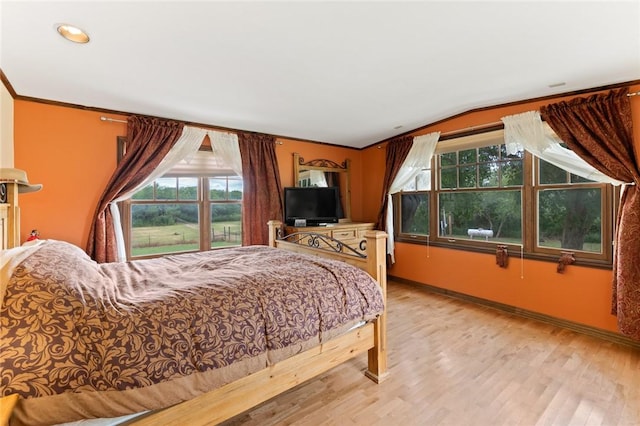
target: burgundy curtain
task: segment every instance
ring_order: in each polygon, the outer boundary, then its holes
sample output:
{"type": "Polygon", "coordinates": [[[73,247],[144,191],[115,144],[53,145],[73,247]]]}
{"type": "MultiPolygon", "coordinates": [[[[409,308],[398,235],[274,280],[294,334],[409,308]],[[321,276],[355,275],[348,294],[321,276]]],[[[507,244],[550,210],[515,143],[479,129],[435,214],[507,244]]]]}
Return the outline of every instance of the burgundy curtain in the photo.
{"type": "Polygon", "coordinates": [[[269,241],[267,222],[272,219],[283,220],[282,190],[277,159],[275,151],[275,137],[268,135],[253,133],[241,132],[237,135],[242,159],[243,186],[242,223],[243,234],[242,245],[267,245],[269,241]]]}
{"type": "Polygon", "coordinates": [[[633,139],[631,108],[626,89],[619,89],[611,92],[554,104],[541,108],[541,116],[568,146],[587,162],[600,171],[616,179],[633,185],[625,185],[618,212],[615,241],[612,313],[617,314],[618,326],[621,332],[640,341],[640,237],[640,169],[633,139]]]}
{"type": "Polygon", "coordinates": [[[116,246],[112,215],[108,203],[139,185],[160,163],[182,134],[184,124],[177,122],[144,117],[133,116],[128,118],[126,153],[116,168],[102,195],[95,211],[86,250],[89,256],[98,262],[112,262],[117,260],[116,246]]]}
{"type": "Polygon", "coordinates": [[[401,136],[388,142],[386,149],[386,166],[383,184],[381,202],[381,208],[378,215],[376,229],[381,230],[385,230],[386,217],[388,201],[388,193],[391,186],[407,156],[413,144],[413,136],[401,136]]]}

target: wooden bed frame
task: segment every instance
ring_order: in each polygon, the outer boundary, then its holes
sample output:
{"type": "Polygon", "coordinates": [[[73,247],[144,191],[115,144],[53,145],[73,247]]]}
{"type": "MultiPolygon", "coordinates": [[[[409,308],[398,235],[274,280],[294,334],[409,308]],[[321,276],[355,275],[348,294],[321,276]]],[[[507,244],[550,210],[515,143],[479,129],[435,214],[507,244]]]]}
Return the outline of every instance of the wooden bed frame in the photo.
{"type": "MultiPolygon", "coordinates": [[[[386,334],[386,309],[385,312],[372,323],[368,323],[320,345],[245,377],[192,399],[162,410],[139,416],[123,424],[142,426],[151,426],[175,424],[204,425],[217,424],[229,419],[346,361],[368,351],[368,367],[364,374],[378,384],[387,377],[386,334]]],[[[270,246],[292,251],[320,256],[347,262],[368,272],[380,284],[386,307],[386,233],[379,231],[367,231],[365,235],[367,251],[366,258],[310,247],[280,239],[283,222],[277,221],[269,221],[270,246]]],[[[10,397],[0,398],[0,425],[8,418],[17,398],[10,397]]],[[[6,220],[3,226],[7,226],[6,220]]]]}

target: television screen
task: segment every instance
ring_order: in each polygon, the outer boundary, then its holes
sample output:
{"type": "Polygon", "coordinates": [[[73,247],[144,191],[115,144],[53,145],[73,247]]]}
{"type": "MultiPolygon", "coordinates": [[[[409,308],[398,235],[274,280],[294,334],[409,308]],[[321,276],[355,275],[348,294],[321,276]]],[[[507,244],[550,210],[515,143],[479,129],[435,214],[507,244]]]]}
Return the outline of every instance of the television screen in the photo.
{"type": "Polygon", "coordinates": [[[305,219],[308,226],[315,226],[327,223],[337,223],[339,218],[340,205],[339,196],[339,191],[337,187],[285,187],[284,192],[285,222],[292,227],[297,219],[305,219]]]}

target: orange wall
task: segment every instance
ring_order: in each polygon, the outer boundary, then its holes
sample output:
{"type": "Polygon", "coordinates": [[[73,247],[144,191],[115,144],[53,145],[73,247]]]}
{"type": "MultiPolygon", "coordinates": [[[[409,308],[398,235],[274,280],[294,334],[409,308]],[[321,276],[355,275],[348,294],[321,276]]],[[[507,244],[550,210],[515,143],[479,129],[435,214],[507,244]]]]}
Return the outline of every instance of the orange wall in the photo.
{"type": "MultiPolygon", "coordinates": [[[[85,248],[95,207],[116,165],[116,137],[126,134],[126,124],[101,121],[100,116],[105,114],[79,109],[21,100],[15,100],[14,105],[14,134],[15,168],[26,169],[30,182],[43,184],[43,191],[20,196],[21,220],[21,241],[25,240],[32,229],[38,229],[42,238],[65,240],[85,248]]],[[[347,158],[351,159],[352,175],[352,218],[358,221],[362,216],[362,163],[360,150],[281,138],[276,148],[283,186],[293,185],[293,153],[298,152],[306,160],[324,158],[340,163],[347,158]]],[[[111,118],[125,119],[126,117],[109,114],[111,118]]]]}
{"type": "MultiPolygon", "coordinates": [[[[569,265],[563,274],[556,273],[556,263],[530,260],[521,261],[518,253],[511,253],[508,269],[499,268],[495,263],[495,255],[401,243],[396,243],[395,250],[396,263],[389,269],[389,275],[509,305],[606,330],[617,331],[616,318],[610,314],[611,301],[612,271],[569,265]]],[[[550,101],[543,101],[498,108],[466,114],[418,131],[415,135],[439,131],[443,133],[496,122],[504,116],[537,109],[541,106],[561,100],[561,98],[550,101]]],[[[367,196],[364,200],[363,210],[371,211],[378,207],[384,171],[385,150],[374,146],[363,151],[363,162],[375,172],[371,175],[376,181],[368,181],[367,196]]],[[[640,149],[640,97],[633,97],[631,101],[634,124],[634,138],[640,149]]],[[[630,91],[640,91],[640,85],[631,87],[630,91]]]]}
{"type": "Polygon", "coordinates": [[[495,255],[415,245],[403,243],[396,243],[396,263],[389,270],[390,275],[489,300],[595,327],[612,331],[617,331],[615,317],[610,314],[612,272],[609,270],[581,267],[570,264],[562,275],[556,272],[557,263],[528,260],[522,261],[518,253],[511,253],[507,269],[499,268],[495,262],[495,255]]]}
{"type": "Polygon", "coordinates": [[[33,102],[16,100],[14,106],[14,166],[27,171],[30,182],[43,184],[43,189],[39,192],[21,195],[19,201],[21,212],[21,240],[24,241],[31,229],[38,228],[41,238],[65,240],[85,248],[95,207],[116,165],[116,136],[126,134],[125,124],[100,121],[100,113],[33,102]]]}
{"type": "Polygon", "coordinates": [[[363,190],[363,210],[366,221],[373,222],[377,222],[382,196],[382,188],[385,170],[386,154],[385,145],[381,144],[362,151],[363,164],[367,165],[363,178],[367,183],[363,190]]]}

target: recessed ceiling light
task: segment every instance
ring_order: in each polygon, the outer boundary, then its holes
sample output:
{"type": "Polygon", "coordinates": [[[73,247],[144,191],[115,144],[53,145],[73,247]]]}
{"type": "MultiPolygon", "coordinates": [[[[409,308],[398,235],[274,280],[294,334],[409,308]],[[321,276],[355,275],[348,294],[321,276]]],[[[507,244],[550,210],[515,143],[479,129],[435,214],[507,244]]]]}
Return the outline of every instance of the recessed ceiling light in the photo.
{"type": "Polygon", "coordinates": [[[75,26],[67,24],[57,24],[56,28],[59,34],[66,39],[73,42],[78,43],[88,43],[90,39],[87,33],[81,29],[75,26]]]}
{"type": "Polygon", "coordinates": [[[400,125],[398,125],[393,128],[396,129],[396,130],[401,128],[404,126],[400,125]]]}

